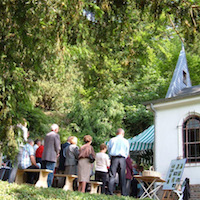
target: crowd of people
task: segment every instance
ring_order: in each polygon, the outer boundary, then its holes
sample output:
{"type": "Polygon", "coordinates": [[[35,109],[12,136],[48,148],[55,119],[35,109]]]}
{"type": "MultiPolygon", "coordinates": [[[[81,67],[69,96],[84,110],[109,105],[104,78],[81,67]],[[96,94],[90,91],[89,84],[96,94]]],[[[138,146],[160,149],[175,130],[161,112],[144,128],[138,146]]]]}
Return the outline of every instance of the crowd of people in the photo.
{"type": "MultiPolygon", "coordinates": [[[[68,137],[66,143],[60,144],[59,127],[56,123],[51,126],[51,131],[45,136],[44,141],[28,139],[26,144],[23,148],[19,164],[19,168],[24,169],[36,169],[40,168],[47,169],[54,171],[57,170],[56,173],[73,175],[78,175],[78,191],[83,192],[87,191],[87,184],[94,172],[95,180],[103,183],[101,187],[101,193],[112,195],[117,188],[121,188],[121,194],[125,196],[129,195],[137,197],[139,195],[137,182],[132,176],[141,173],[142,169],[135,165],[134,166],[129,154],[129,142],[124,137],[125,132],[121,128],[117,130],[115,137],[111,138],[107,145],[103,143],[100,146],[100,152],[95,153],[92,143],[93,138],[89,135],[85,135],[83,139],[84,143],[80,148],[77,145],[77,137],[73,136],[68,137]],[[56,167],[57,162],[58,166],[56,167]]],[[[37,177],[37,173],[27,173],[27,182],[32,183],[37,177]]],[[[49,173],[47,181],[48,187],[51,187],[53,182],[53,173],[49,173]]],[[[60,179],[58,184],[63,185],[64,181],[60,179]]]]}

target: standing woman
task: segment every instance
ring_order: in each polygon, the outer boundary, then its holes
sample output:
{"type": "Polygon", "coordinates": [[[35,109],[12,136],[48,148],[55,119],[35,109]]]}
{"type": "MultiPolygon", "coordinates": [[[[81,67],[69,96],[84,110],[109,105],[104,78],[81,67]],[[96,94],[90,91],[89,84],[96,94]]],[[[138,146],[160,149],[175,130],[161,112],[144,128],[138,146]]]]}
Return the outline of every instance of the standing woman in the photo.
{"type": "Polygon", "coordinates": [[[91,145],[92,141],[92,137],[89,135],[85,135],[84,137],[84,141],[85,143],[79,150],[78,170],[78,183],[79,181],[78,191],[85,193],[86,183],[89,182],[92,165],[89,159],[89,155],[92,154],[93,158],[95,158],[95,153],[93,147],[91,145]]]}
{"type": "Polygon", "coordinates": [[[105,145],[104,143],[100,145],[100,152],[96,154],[96,163],[95,176],[95,180],[98,181],[102,181],[103,183],[101,193],[104,194],[105,194],[105,190],[106,180],[108,172],[108,168],[110,167],[110,160],[108,155],[106,154],[107,148],[106,143],[105,145]]]}
{"type": "Polygon", "coordinates": [[[65,174],[73,175],[77,175],[77,166],[78,162],[79,148],[77,146],[77,137],[73,136],[71,136],[69,140],[70,144],[66,149],[65,156],[66,156],[65,163],[65,174]]]}

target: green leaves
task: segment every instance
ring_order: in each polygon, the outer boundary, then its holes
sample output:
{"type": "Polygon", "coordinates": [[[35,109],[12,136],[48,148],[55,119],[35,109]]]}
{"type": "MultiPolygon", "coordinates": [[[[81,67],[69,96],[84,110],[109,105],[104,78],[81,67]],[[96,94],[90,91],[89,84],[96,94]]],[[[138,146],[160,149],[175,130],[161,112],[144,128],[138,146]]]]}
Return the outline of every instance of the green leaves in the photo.
{"type": "Polygon", "coordinates": [[[191,77],[194,84],[199,84],[199,15],[199,3],[195,1],[128,1],[83,1],[79,0],[35,1],[28,0],[20,1],[1,0],[0,5],[0,26],[2,31],[0,37],[1,42],[0,49],[0,116],[1,122],[0,137],[5,137],[8,126],[15,125],[24,118],[31,123],[29,127],[34,137],[45,134],[49,124],[55,121],[62,126],[61,136],[63,141],[73,133],[81,138],[85,134],[91,134],[94,138],[94,144],[97,146],[114,134],[117,128],[124,127],[127,135],[132,136],[140,132],[152,123],[153,116],[140,104],[145,101],[165,97],[177,60],[181,46],[181,42],[177,34],[181,37],[185,37],[185,45],[191,77]],[[50,117],[43,116],[43,111],[48,112],[50,117]]]}
{"type": "Polygon", "coordinates": [[[136,1],[136,4],[140,11],[141,9],[141,14],[148,12],[150,13],[151,18],[158,21],[158,24],[160,24],[159,22],[162,16],[164,15],[166,20],[169,20],[169,15],[174,19],[170,21],[168,21],[168,26],[174,27],[181,35],[183,35],[185,40],[190,42],[194,40],[197,34],[195,34],[199,31],[200,25],[199,14],[200,10],[199,3],[197,0],[185,1],[151,1],[146,0],[142,1],[136,1]]]}
{"type": "Polygon", "coordinates": [[[108,140],[111,135],[115,134],[116,129],[120,126],[124,115],[124,111],[123,104],[119,102],[118,98],[117,98],[110,96],[110,98],[106,99],[93,99],[89,102],[86,103],[79,100],[77,100],[74,106],[66,117],[69,119],[68,127],[69,126],[73,136],[74,135],[79,136],[80,140],[86,134],[90,134],[94,139],[93,143],[95,146],[95,148],[98,148],[101,143],[105,142],[105,140],[108,140]]]}

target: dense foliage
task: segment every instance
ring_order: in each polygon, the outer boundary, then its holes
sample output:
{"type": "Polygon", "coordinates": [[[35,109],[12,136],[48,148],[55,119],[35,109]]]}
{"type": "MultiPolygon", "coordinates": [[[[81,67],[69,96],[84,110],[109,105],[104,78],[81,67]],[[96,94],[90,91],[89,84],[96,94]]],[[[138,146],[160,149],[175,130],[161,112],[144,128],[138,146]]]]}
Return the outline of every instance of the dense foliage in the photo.
{"type": "Polygon", "coordinates": [[[192,83],[195,85],[200,84],[199,78],[200,72],[200,51],[199,44],[200,6],[199,1],[192,0],[188,1],[159,1],[102,0],[93,1],[89,0],[46,0],[1,0],[0,5],[0,25],[1,29],[0,38],[0,56],[1,60],[0,73],[0,131],[1,147],[6,151],[10,148],[14,150],[17,145],[15,141],[18,136],[14,126],[25,118],[32,138],[41,137],[47,132],[50,123],[57,122],[61,127],[61,138],[63,142],[71,134],[78,136],[81,140],[83,135],[90,134],[94,137],[94,144],[96,148],[102,142],[110,138],[118,127],[123,127],[126,131],[126,136],[129,137],[139,133],[153,123],[153,117],[141,103],[148,100],[164,97],[167,91],[178,57],[181,47],[181,40],[184,41],[192,83]]]}

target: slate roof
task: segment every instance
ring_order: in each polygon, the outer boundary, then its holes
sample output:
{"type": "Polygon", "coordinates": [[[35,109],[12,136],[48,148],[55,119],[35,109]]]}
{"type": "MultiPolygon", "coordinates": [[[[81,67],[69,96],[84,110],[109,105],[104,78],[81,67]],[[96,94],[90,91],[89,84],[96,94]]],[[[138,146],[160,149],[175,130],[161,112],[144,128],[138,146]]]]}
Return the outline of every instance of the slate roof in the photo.
{"type": "Polygon", "coordinates": [[[187,88],[183,88],[176,96],[170,98],[166,98],[150,101],[142,103],[145,105],[150,105],[152,102],[152,104],[161,103],[173,101],[186,98],[189,97],[191,97],[200,96],[200,85],[196,85],[198,86],[195,86],[187,88]]]}
{"type": "Polygon", "coordinates": [[[177,95],[178,96],[186,96],[194,94],[196,94],[200,93],[200,85],[196,85],[198,86],[194,86],[187,88],[182,89],[177,95]]]}
{"type": "Polygon", "coordinates": [[[159,103],[163,103],[173,101],[190,97],[200,96],[200,85],[194,86],[191,85],[191,83],[187,62],[185,51],[183,44],[182,43],[182,48],[180,52],[178,60],[169,88],[165,98],[161,99],[154,100],[145,102],[143,102],[143,105],[147,105],[159,103]],[[186,75],[185,80],[183,74],[186,73],[186,75]]]}
{"type": "Polygon", "coordinates": [[[188,69],[186,56],[184,46],[182,43],[182,48],[179,55],[178,61],[176,65],[175,71],[174,71],[172,79],[165,98],[170,98],[176,96],[183,88],[190,87],[192,86],[188,69]]]}

